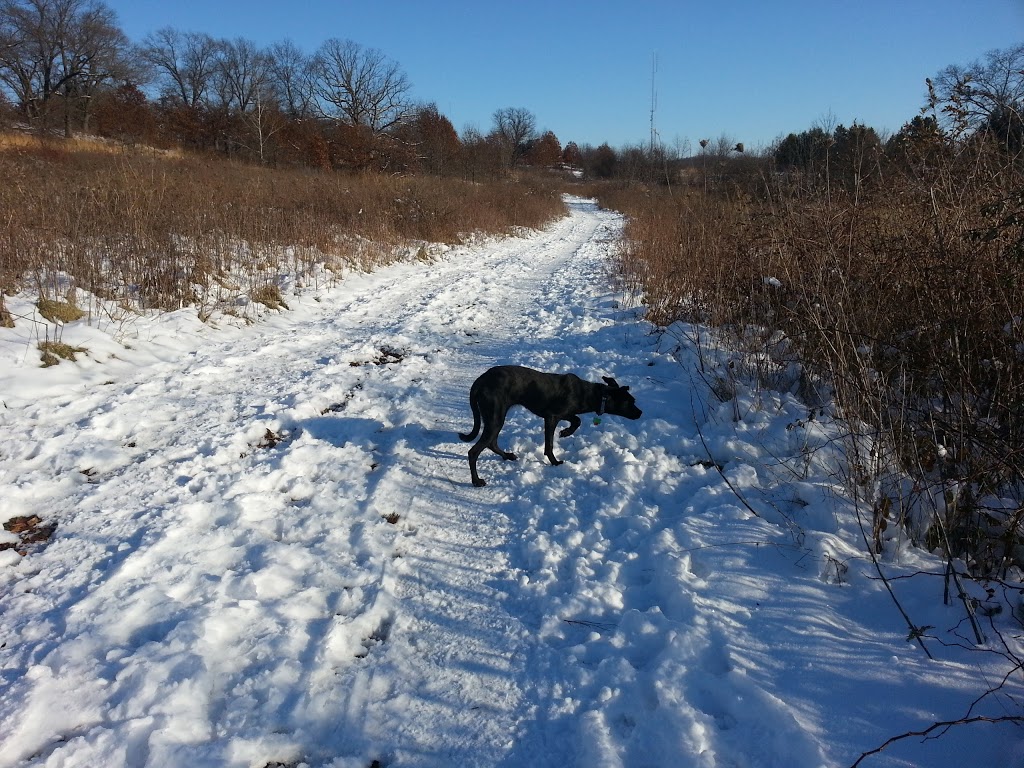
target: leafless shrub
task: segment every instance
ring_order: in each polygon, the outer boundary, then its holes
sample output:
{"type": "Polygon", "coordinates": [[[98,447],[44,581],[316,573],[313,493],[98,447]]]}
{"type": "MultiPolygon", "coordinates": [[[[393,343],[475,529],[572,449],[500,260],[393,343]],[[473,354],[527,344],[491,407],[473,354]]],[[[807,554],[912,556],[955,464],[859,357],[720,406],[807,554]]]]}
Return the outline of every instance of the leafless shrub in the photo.
{"type": "Polygon", "coordinates": [[[870,490],[870,537],[875,548],[901,528],[922,545],[967,560],[975,574],[1004,573],[1009,564],[1024,564],[1024,315],[1024,165],[1021,157],[979,134],[954,140],[938,132],[917,139],[916,151],[852,175],[841,184],[808,187],[800,175],[763,172],[757,185],[702,188],[604,187],[602,202],[629,214],[621,268],[627,285],[647,303],[649,319],[664,325],[676,320],[708,323],[724,331],[755,360],[779,360],[780,343],[786,357],[798,361],[804,376],[828,381],[843,416],[859,436],[860,455],[874,458],[849,467],[850,480],[870,490]]]}

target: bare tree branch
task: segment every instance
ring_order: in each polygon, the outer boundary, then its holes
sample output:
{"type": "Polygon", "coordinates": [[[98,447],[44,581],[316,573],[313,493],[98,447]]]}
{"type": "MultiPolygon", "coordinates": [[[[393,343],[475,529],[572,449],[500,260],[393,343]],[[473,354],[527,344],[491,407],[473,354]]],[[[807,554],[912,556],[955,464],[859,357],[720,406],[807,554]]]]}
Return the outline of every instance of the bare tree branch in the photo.
{"type": "Polygon", "coordinates": [[[325,116],[344,119],[352,125],[368,128],[374,133],[380,133],[404,120],[408,114],[410,107],[407,97],[410,85],[400,66],[378,50],[363,47],[353,41],[331,38],[322,45],[315,56],[313,65],[315,90],[325,116]]]}
{"type": "Polygon", "coordinates": [[[194,109],[208,102],[217,63],[217,42],[209,35],[189,32],[183,33],[167,26],[145,38],[141,51],[143,57],[161,76],[163,95],[194,109]]]}
{"type": "Polygon", "coordinates": [[[54,100],[59,96],[63,107],[65,133],[70,136],[72,129],[72,107],[79,106],[87,116],[88,100],[100,83],[126,76],[129,71],[127,39],[116,23],[116,15],[104,4],[95,0],[0,0],[0,84],[13,98],[32,122],[46,117],[54,100]]]}
{"type": "Polygon", "coordinates": [[[911,731],[892,737],[878,747],[863,753],[849,768],[857,768],[868,757],[879,753],[894,743],[913,737],[924,737],[939,729],[982,722],[993,723],[999,723],[1008,722],[1020,724],[1024,723],[1024,716],[1006,716],[996,717],[976,716],[957,720],[936,722],[923,730],[911,731]]]}

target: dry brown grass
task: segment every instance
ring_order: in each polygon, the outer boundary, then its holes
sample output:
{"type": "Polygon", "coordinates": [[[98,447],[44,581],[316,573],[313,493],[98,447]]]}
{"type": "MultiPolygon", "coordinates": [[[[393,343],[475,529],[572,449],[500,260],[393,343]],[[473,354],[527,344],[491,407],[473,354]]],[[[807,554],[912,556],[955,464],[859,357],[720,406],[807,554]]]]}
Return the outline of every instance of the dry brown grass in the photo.
{"type": "Polygon", "coordinates": [[[629,214],[622,270],[628,284],[645,299],[654,322],[699,321],[731,333],[735,344],[765,343],[762,348],[747,347],[763,359],[778,352],[778,330],[806,373],[830,381],[843,416],[866,429],[875,453],[851,453],[850,477],[860,481],[877,517],[903,523],[922,544],[947,546],[983,573],[1003,569],[1011,562],[1024,563],[1021,502],[1024,486],[1024,162],[984,146],[966,146],[939,165],[915,169],[892,167],[869,188],[809,190],[796,180],[764,174],[758,187],[703,190],[608,187],[600,193],[603,203],[629,214]],[[901,487],[892,471],[896,467],[913,481],[901,487]]]}
{"type": "Polygon", "coordinates": [[[82,347],[77,347],[58,341],[41,341],[38,345],[41,355],[41,359],[43,367],[50,367],[57,364],[62,360],[76,361],[78,355],[88,351],[82,347]]]}
{"type": "Polygon", "coordinates": [[[96,151],[94,142],[72,143],[9,135],[0,145],[0,238],[0,289],[12,289],[31,281],[42,298],[65,296],[69,283],[99,296],[146,308],[175,308],[196,302],[195,288],[243,274],[251,292],[272,284],[288,260],[301,264],[326,263],[331,269],[370,269],[394,257],[394,246],[412,241],[455,242],[472,232],[501,233],[517,226],[541,227],[565,209],[556,191],[533,182],[482,184],[427,177],[352,176],[308,170],[273,170],[202,157],[167,155],[118,147],[116,152],[96,151]]]}
{"type": "Polygon", "coordinates": [[[0,152],[13,151],[17,152],[66,153],[87,153],[112,155],[137,154],[148,154],[165,157],[183,157],[182,151],[176,148],[160,149],[141,146],[128,146],[123,143],[87,135],[78,135],[69,139],[61,136],[22,131],[23,132],[0,132],[0,152]]]}
{"type": "Polygon", "coordinates": [[[60,301],[44,297],[40,297],[36,304],[40,315],[45,319],[53,323],[60,324],[73,322],[82,318],[87,314],[71,303],[66,301],[60,301]]]}

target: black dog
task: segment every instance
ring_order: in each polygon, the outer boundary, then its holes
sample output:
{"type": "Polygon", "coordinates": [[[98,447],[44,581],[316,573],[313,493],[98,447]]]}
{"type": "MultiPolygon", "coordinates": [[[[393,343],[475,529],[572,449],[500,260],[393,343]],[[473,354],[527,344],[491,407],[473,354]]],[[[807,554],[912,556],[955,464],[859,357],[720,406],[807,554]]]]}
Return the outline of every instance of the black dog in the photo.
{"type": "Polygon", "coordinates": [[[499,366],[490,369],[477,378],[470,389],[470,403],[474,418],[473,430],[468,434],[459,434],[460,439],[467,442],[474,439],[483,422],[483,432],[479,440],[468,452],[472,481],[476,487],[487,484],[477,474],[477,459],[484,448],[489,448],[506,460],[517,460],[516,454],[501,450],[496,441],[510,407],[520,404],[544,420],[545,454],[553,466],[561,464],[553,452],[554,431],[560,420],[568,421],[570,425],[559,433],[562,438],[572,435],[582,424],[578,414],[594,412],[599,416],[606,413],[636,420],[642,415],[627,387],[620,387],[613,378],[603,377],[604,384],[587,382],[572,374],[552,374],[518,366],[499,366]]]}

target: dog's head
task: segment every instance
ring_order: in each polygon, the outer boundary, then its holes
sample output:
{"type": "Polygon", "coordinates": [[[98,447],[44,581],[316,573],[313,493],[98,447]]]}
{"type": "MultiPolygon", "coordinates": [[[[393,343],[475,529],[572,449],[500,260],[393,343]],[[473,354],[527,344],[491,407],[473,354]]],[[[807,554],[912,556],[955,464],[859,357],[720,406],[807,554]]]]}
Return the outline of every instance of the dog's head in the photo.
{"type": "Polygon", "coordinates": [[[621,386],[611,377],[602,377],[606,384],[605,401],[604,409],[606,413],[636,420],[641,417],[642,411],[636,406],[634,397],[629,392],[629,386],[621,386]]]}

